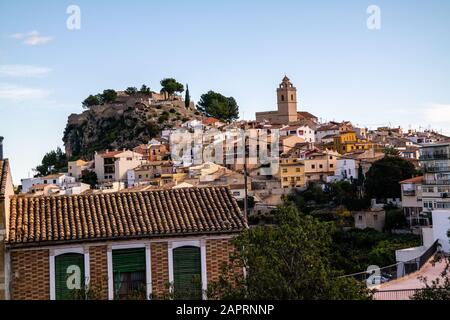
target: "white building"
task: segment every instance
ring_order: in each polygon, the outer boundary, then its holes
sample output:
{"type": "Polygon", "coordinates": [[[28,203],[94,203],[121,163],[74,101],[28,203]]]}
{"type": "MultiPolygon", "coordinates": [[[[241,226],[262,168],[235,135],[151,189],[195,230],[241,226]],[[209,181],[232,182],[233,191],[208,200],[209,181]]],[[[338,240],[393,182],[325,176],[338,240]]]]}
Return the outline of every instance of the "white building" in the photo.
{"type": "Polygon", "coordinates": [[[79,182],[69,183],[61,187],[56,185],[50,184],[37,184],[29,188],[28,193],[37,196],[42,195],[46,196],[67,195],[74,195],[81,194],[85,191],[90,190],[90,186],[91,185],[79,182]]]}
{"type": "Polygon", "coordinates": [[[77,160],[75,161],[69,161],[68,164],[68,175],[75,178],[77,181],[81,178],[83,171],[88,169],[91,163],[83,160],[77,160]]]}
{"type": "Polygon", "coordinates": [[[123,182],[127,181],[127,171],[135,168],[140,165],[144,163],[143,156],[142,154],[128,150],[124,150],[122,151],[108,151],[101,153],[96,152],[94,159],[95,163],[95,167],[94,171],[96,172],[98,181],[100,183],[111,182],[115,181],[119,182],[123,182]]]}
{"type": "Polygon", "coordinates": [[[281,137],[286,136],[291,136],[293,135],[302,138],[304,142],[308,142],[313,143],[316,141],[315,134],[315,130],[312,126],[305,124],[302,124],[298,125],[293,125],[285,126],[280,129],[280,135],[281,137]]]}
{"type": "Polygon", "coordinates": [[[354,180],[358,178],[358,166],[359,166],[358,162],[354,159],[342,159],[338,158],[336,161],[336,169],[335,174],[337,179],[340,180],[349,180],[354,179],[354,180]]]}
{"type": "Polygon", "coordinates": [[[42,177],[38,177],[23,179],[21,180],[22,188],[22,193],[28,193],[33,186],[40,185],[55,185],[61,189],[65,189],[68,184],[72,184],[76,182],[75,177],[72,177],[67,174],[63,173],[54,174],[42,177]]]}
{"type": "Polygon", "coordinates": [[[433,226],[433,232],[434,240],[438,240],[441,246],[441,250],[445,252],[450,253],[450,239],[448,235],[450,228],[450,210],[433,210],[432,214],[433,226]]]}
{"type": "Polygon", "coordinates": [[[340,131],[338,127],[332,126],[330,126],[326,125],[328,126],[323,126],[319,128],[315,131],[315,138],[316,142],[320,143],[322,142],[322,138],[327,137],[335,136],[335,135],[339,134],[340,131]]]}

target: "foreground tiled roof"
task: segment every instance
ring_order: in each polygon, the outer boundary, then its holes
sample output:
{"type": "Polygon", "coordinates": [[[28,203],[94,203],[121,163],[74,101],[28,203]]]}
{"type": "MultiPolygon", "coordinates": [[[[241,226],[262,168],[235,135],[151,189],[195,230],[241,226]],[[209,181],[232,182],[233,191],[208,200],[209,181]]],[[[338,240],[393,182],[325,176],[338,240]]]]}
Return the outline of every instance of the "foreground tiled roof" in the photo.
{"type": "Polygon", "coordinates": [[[401,181],[398,183],[405,184],[409,184],[407,183],[414,184],[418,184],[422,183],[422,182],[424,178],[424,176],[418,176],[416,177],[415,177],[401,181]]]}
{"type": "Polygon", "coordinates": [[[6,184],[9,172],[9,161],[6,159],[2,160],[0,160],[0,198],[1,200],[4,196],[6,187],[6,184]]]}
{"type": "Polygon", "coordinates": [[[9,245],[16,245],[51,244],[55,242],[64,242],[87,241],[132,238],[157,237],[173,235],[186,235],[194,233],[202,234],[240,231],[246,227],[246,222],[235,200],[227,187],[208,187],[135,192],[120,192],[116,193],[47,197],[49,196],[36,197],[16,196],[11,199],[10,220],[8,239],[9,245]]]}

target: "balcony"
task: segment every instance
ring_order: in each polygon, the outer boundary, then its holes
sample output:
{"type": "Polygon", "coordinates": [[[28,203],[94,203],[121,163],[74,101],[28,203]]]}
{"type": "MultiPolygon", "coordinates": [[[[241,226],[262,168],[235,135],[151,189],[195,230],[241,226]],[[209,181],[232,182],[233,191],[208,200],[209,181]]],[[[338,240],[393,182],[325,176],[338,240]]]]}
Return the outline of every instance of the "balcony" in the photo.
{"type": "Polygon", "coordinates": [[[450,166],[427,166],[423,169],[425,169],[425,172],[433,173],[442,172],[450,172],[450,166]]]}
{"type": "Polygon", "coordinates": [[[443,154],[426,154],[420,155],[419,160],[425,161],[430,160],[446,160],[450,159],[450,154],[446,153],[441,153],[443,154]]]}
{"type": "Polygon", "coordinates": [[[450,180],[427,180],[429,181],[424,181],[423,184],[426,185],[450,185],[450,180]]]}
{"type": "Polygon", "coordinates": [[[416,191],[414,190],[403,190],[403,195],[406,196],[414,196],[416,195],[416,191]]]}

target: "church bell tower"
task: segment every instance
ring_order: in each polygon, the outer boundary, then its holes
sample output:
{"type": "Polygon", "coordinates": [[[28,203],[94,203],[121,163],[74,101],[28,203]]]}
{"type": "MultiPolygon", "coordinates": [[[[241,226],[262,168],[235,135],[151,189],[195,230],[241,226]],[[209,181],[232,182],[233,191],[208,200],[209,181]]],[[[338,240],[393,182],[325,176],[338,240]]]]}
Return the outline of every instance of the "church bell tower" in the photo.
{"type": "Polygon", "coordinates": [[[286,124],[290,122],[294,122],[297,121],[297,90],[290,81],[290,79],[285,75],[277,90],[278,115],[281,121],[286,124]]]}

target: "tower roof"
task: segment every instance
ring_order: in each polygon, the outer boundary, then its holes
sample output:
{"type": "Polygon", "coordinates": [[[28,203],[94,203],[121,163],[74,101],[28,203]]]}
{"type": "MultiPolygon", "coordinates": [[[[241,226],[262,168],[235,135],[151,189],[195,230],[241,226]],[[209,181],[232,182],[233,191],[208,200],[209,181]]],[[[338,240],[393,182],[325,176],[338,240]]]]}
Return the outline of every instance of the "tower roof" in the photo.
{"type": "Polygon", "coordinates": [[[282,80],[282,81],[279,86],[279,88],[292,88],[294,87],[292,83],[291,83],[289,78],[285,75],[282,80]]]}

